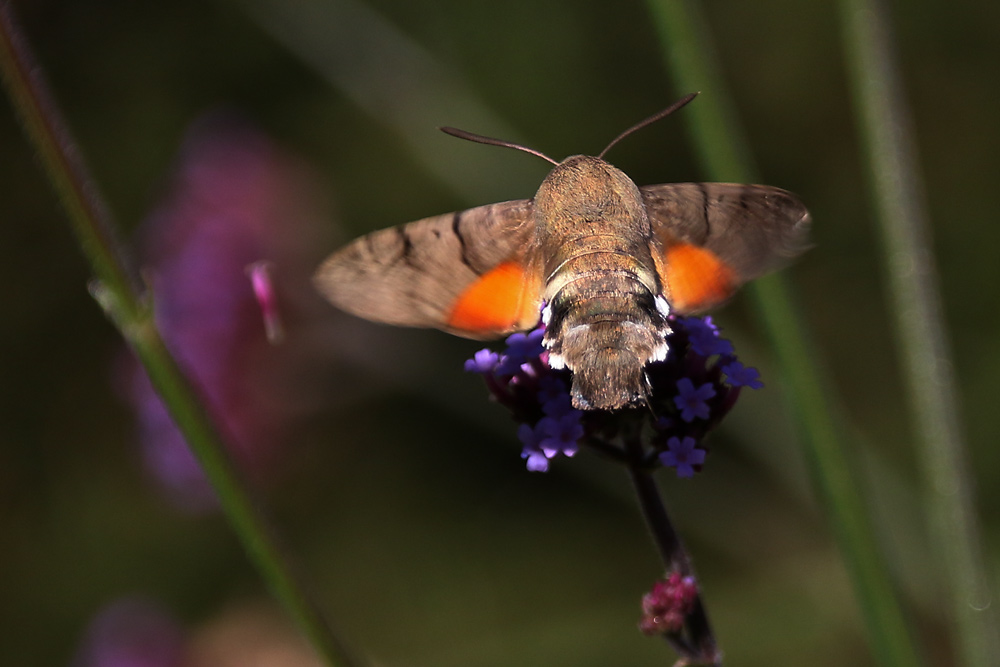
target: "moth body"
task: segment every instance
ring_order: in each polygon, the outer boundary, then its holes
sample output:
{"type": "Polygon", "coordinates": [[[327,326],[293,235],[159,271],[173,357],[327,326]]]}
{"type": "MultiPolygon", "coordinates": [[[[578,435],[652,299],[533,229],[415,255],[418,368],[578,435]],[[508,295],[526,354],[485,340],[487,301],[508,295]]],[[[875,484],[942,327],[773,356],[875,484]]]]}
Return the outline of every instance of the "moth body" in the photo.
{"type": "Polygon", "coordinates": [[[574,370],[572,394],[575,407],[612,410],[645,398],[647,391],[643,368],[651,361],[663,359],[668,351],[665,339],[670,330],[665,319],[668,309],[662,297],[663,288],[650,249],[651,228],[640,191],[624,173],[597,157],[573,156],[552,170],[534,198],[536,244],[543,266],[547,327],[543,342],[550,351],[550,364],[574,370]]]}

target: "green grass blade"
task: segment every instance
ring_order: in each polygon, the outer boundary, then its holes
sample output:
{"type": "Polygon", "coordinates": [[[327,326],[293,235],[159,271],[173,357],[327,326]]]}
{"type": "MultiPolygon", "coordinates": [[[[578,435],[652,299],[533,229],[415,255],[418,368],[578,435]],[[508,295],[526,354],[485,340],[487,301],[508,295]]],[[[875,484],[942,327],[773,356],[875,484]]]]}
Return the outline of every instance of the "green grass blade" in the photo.
{"type": "MultiPolygon", "coordinates": [[[[778,275],[757,281],[752,291],[778,360],[799,425],[807,459],[849,571],[863,614],[872,649],[880,665],[904,666],[921,664],[898,599],[889,569],[877,541],[868,509],[860,490],[863,485],[851,466],[852,457],[833,409],[834,401],[803,325],[796,314],[789,288],[778,275]]],[[[683,0],[647,0],[664,47],[667,64],[681,92],[702,91],[702,96],[683,116],[690,121],[696,152],[710,179],[725,181],[759,182],[713,52],[704,19],[694,2],[683,0]]]]}
{"type": "Polygon", "coordinates": [[[164,345],[146,298],[140,295],[134,275],[119,243],[108,211],[53,100],[39,74],[39,70],[7,4],[0,1],[0,73],[5,88],[70,219],[83,252],[97,277],[91,290],[143,364],[153,384],[195,454],[219,498],[223,511],[264,579],[329,666],[359,664],[351,658],[344,644],[336,637],[293,570],[261,508],[227,456],[221,436],[191,386],[164,345]]]}
{"type": "Polygon", "coordinates": [[[978,667],[996,664],[1000,646],[1000,623],[990,605],[989,577],[983,564],[979,530],[974,507],[974,484],[965,454],[956,385],[938,287],[927,214],[910,120],[888,30],[888,18],[880,2],[869,0],[841,0],[844,40],[856,112],[866,156],[885,255],[888,285],[914,428],[924,468],[924,500],[950,594],[950,610],[961,664],[978,667]]]}

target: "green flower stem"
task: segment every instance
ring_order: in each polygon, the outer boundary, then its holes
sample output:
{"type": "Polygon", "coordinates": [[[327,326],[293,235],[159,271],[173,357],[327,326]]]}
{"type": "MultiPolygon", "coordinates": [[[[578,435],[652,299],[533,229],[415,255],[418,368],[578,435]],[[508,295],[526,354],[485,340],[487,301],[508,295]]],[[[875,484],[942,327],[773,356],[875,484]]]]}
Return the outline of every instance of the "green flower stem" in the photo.
{"type": "Polygon", "coordinates": [[[888,19],[881,2],[874,0],[840,0],[844,42],[857,117],[863,139],[883,243],[891,303],[894,307],[901,359],[915,431],[921,447],[925,485],[925,506],[950,589],[950,610],[962,665],[981,667],[995,664],[1000,650],[1000,622],[990,606],[989,579],[982,560],[979,531],[974,506],[974,484],[966,458],[954,374],[938,288],[927,214],[910,121],[888,31],[888,19]]]}
{"type": "Polygon", "coordinates": [[[166,347],[155,325],[148,297],[140,295],[139,285],[116,239],[111,218],[48,91],[8,4],[0,1],[0,72],[5,87],[69,216],[84,253],[98,278],[90,289],[139,358],[173,418],[193,450],[219,498],[223,510],[264,579],[329,665],[358,665],[332,631],[294,572],[263,512],[227,456],[219,431],[166,347]]]}
{"type": "MultiPolygon", "coordinates": [[[[878,545],[866,504],[859,491],[864,485],[849,463],[852,459],[832,409],[831,393],[805,330],[794,309],[789,289],[778,275],[756,281],[752,291],[779,362],[787,390],[801,430],[807,459],[852,579],[865,620],[873,652],[880,665],[909,666],[922,664],[897,598],[890,571],[878,545]]],[[[663,43],[666,59],[678,86],[685,92],[702,90],[705,94],[682,115],[689,120],[698,155],[708,176],[717,181],[758,182],[743,135],[739,128],[710,43],[706,23],[695,2],[687,0],[647,0],[663,43]]]]}

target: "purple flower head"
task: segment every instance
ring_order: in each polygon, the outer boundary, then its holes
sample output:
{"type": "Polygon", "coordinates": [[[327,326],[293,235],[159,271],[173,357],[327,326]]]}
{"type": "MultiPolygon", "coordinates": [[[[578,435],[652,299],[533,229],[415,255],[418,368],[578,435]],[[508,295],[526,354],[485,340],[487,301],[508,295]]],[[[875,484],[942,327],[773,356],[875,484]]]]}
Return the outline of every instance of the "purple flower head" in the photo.
{"type": "Polygon", "coordinates": [[[708,419],[711,412],[706,401],[716,395],[716,391],[711,383],[702,384],[696,388],[690,378],[685,377],[677,381],[678,394],[674,399],[676,406],[681,412],[681,419],[686,422],[692,422],[695,418],[708,419]]]}
{"type": "Polygon", "coordinates": [[[157,605],[140,599],[126,598],[113,603],[98,614],[90,624],[82,644],[73,663],[74,667],[180,667],[184,664],[185,634],[180,625],[157,605]]]}
{"type": "Polygon", "coordinates": [[[720,337],[718,329],[710,317],[686,317],[678,321],[687,332],[692,350],[705,357],[716,355],[728,355],[733,353],[733,347],[730,341],[720,337]]]}
{"type": "Polygon", "coordinates": [[[617,459],[628,456],[621,449],[621,435],[643,433],[649,447],[642,465],[658,462],[676,468],[679,476],[691,476],[704,461],[706,449],[697,445],[736,403],[742,386],[760,386],[756,370],[745,368],[735,359],[731,342],[721,337],[711,318],[667,317],[671,333],[665,338],[669,352],[663,360],[646,364],[642,371],[648,394],[637,404],[610,411],[576,409],[571,402],[572,371],[564,368],[551,369],[543,343],[545,328],[510,336],[502,356],[483,350],[466,363],[466,369],[482,374],[493,398],[510,411],[514,419],[521,424],[519,434],[524,445],[522,456],[531,470],[547,470],[553,456],[573,456],[583,442],[617,459]]]}
{"type": "Polygon", "coordinates": [[[754,389],[759,389],[764,386],[757,369],[753,367],[746,367],[740,362],[735,360],[722,367],[722,372],[726,375],[728,383],[735,387],[745,386],[754,389]]]}
{"type": "Polygon", "coordinates": [[[647,635],[678,633],[682,629],[687,617],[692,612],[698,593],[697,584],[693,576],[682,577],[680,573],[674,572],[667,579],[657,580],[651,591],[642,598],[642,617],[640,621],[640,630],[647,635]]]}
{"type": "Polygon", "coordinates": [[[676,468],[678,477],[687,478],[693,477],[695,471],[694,466],[700,466],[704,464],[706,456],[706,451],[697,448],[697,441],[692,437],[685,437],[681,439],[676,437],[670,437],[667,442],[668,450],[660,454],[660,460],[663,465],[676,468]]]}
{"type": "MultiPolygon", "coordinates": [[[[314,223],[326,217],[315,208],[308,184],[314,180],[298,161],[285,155],[264,136],[237,120],[219,115],[200,122],[190,132],[164,200],[144,224],[141,255],[152,289],[156,323],[182,368],[196,386],[230,446],[230,454],[250,476],[259,480],[268,475],[302,408],[282,386],[295,371],[291,362],[303,351],[270,346],[261,319],[262,310],[271,335],[278,334],[277,307],[296,302],[286,295],[310,293],[308,278],[314,223]],[[257,262],[264,256],[281,269],[281,282],[257,262]],[[251,281],[247,282],[247,266],[252,264],[251,281]]],[[[146,465],[178,506],[195,511],[215,509],[214,494],[138,363],[130,360],[122,384],[137,416],[139,437],[146,465]]]]}

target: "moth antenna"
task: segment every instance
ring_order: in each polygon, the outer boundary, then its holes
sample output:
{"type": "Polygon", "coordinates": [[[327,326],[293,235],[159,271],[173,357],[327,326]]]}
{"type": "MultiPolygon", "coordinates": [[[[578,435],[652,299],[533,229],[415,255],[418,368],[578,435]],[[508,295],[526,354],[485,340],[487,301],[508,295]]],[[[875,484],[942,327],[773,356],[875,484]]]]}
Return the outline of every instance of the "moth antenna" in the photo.
{"type": "Polygon", "coordinates": [[[682,98],[667,108],[627,129],[611,141],[597,157],[603,159],[604,155],[614,146],[624,138],[641,129],[662,119],[683,107],[695,98],[699,93],[695,92],[688,95],[682,98]]]}
{"type": "Polygon", "coordinates": [[[484,136],[451,127],[439,127],[441,131],[452,136],[462,139],[483,144],[510,148],[531,154],[541,158],[557,166],[559,163],[541,152],[518,144],[484,136]]]}

